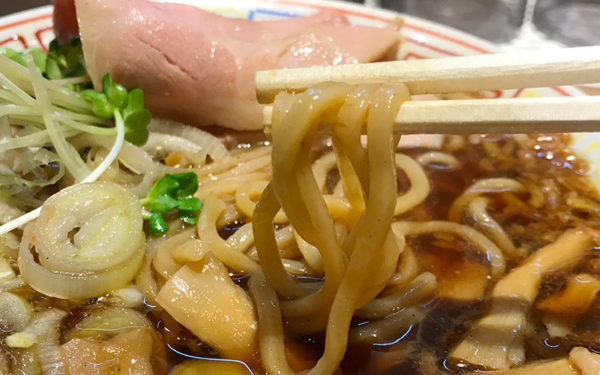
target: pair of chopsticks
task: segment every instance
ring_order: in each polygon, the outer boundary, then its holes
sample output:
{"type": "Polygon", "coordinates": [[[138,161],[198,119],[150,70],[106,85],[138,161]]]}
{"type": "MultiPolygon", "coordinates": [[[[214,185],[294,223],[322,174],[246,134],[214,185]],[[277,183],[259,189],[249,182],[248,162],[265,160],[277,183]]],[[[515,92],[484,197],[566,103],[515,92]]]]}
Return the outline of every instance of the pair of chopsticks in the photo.
{"type": "MultiPolygon", "coordinates": [[[[600,46],[594,46],[515,54],[495,54],[423,60],[417,60],[262,71],[256,73],[256,90],[259,103],[270,104],[279,91],[300,92],[320,82],[333,81],[355,84],[376,83],[405,83],[412,95],[489,90],[499,90],[583,84],[600,82],[600,46]]],[[[583,132],[600,131],[600,96],[562,97],[466,100],[438,100],[405,102],[396,118],[396,131],[407,134],[416,133],[444,133],[448,134],[487,133],[583,132]]],[[[265,107],[264,125],[270,124],[272,107],[265,107]]]]}

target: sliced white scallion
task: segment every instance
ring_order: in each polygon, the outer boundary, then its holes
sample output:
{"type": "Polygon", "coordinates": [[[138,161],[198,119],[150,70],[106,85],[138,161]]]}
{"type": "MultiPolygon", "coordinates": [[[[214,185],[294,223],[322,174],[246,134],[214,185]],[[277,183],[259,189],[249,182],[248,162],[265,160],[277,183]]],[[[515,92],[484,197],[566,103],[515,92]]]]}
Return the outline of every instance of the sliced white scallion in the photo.
{"type": "Polygon", "coordinates": [[[2,256],[0,256],[0,285],[5,282],[12,280],[16,278],[16,275],[14,271],[6,259],[2,256]]]}
{"type": "Polygon", "coordinates": [[[135,329],[152,330],[152,324],[143,314],[135,310],[120,306],[115,307],[104,307],[96,309],[93,308],[86,311],[86,317],[80,321],[75,328],[69,331],[65,336],[66,341],[77,338],[94,337],[107,339],[128,330],[135,329]]]}
{"type": "Polygon", "coordinates": [[[25,228],[19,252],[19,268],[24,279],[32,288],[46,295],[64,299],[79,300],[97,297],[111,291],[125,287],[133,280],[143,260],[144,254],[144,239],[142,209],[136,196],[121,186],[110,182],[96,182],[74,185],[62,190],[48,199],[43,205],[39,219],[25,228]]]}

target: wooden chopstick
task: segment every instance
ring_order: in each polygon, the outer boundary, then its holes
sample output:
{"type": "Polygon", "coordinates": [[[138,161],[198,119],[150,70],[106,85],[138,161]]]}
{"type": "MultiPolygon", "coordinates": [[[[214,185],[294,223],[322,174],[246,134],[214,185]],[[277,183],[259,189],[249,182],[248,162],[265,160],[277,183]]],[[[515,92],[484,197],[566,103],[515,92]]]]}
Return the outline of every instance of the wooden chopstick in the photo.
{"type": "MultiPolygon", "coordinates": [[[[508,133],[517,134],[521,133],[586,132],[600,131],[600,96],[598,97],[561,97],[539,98],[495,99],[471,100],[443,100],[404,102],[395,120],[395,131],[404,134],[471,134],[508,133]]],[[[270,126],[273,107],[266,105],[263,122],[266,127],[270,126]]]]}
{"type": "Polygon", "coordinates": [[[600,46],[592,46],[528,53],[483,55],[434,59],[398,61],[366,64],[344,65],[264,71],[257,71],[256,76],[256,87],[257,97],[260,103],[271,103],[275,95],[281,91],[299,92],[320,82],[332,81],[345,82],[352,84],[371,83],[405,83],[412,94],[432,94],[454,92],[557,86],[600,82],[600,46]]]}

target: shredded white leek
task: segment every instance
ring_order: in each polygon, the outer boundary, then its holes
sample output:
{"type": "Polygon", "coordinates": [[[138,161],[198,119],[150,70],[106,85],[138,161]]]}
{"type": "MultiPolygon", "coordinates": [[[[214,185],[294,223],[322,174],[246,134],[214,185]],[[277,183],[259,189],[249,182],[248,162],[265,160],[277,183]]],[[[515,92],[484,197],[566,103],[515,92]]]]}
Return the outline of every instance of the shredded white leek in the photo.
{"type": "MultiPolygon", "coordinates": [[[[94,125],[105,125],[107,121],[89,115],[76,113],[54,106],[52,106],[53,115],[60,124],[75,128],[87,133],[96,134],[115,134],[115,129],[106,127],[96,126],[94,125]]],[[[42,128],[44,124],[42,116],[37,108],[22,105],[10,104],[2,104],[0,107],[0,116],[9,116],[9,120],[15,120],[19,123],[25,122],[33,125],[38,128],[42,128]]],[[[1,89],[0,94],[2,94],[1,89]]]]}
{"type": "Polygon", "coordinates": [[[76,77],[72,77],[59,79],[55,79],[51,80],[53,82],[62,85],[69,84],[73,84],[89,82],[91,81],[91,78],[87,74],[85,75],[76,77]]]}
{"type": "Polygon", "coordinates": [[[31,106],[35,106],[35,100],[32,98],[24,91],[7,78],[4,74],[0,73],[0,83],[19,98],[22,102],[24,104],[31,106]]]}
{"type": "Polygon", "coordinates": [[[117,157],[123,145],[125,132],[125,128],[123,120],[121,115],[119,111],[115,110],[114,115],[116,121],[117,135],[113,146],[109,153],[96,169],[85,178],[84,178],[82,182],[92,182],[96,180],[109,168],[111,164],[117,157]]]}
{"type": "Polygon", "coordinates": [[[52,143],[66,168],[76,180],[78,182],[82,181],[90,172],[87,166],[81,158],[73,146],[68,143],[56,121],[52,113],[51,103],[44,83],[44,79],[41,72],[34,64],[31,56],[29,56],[27,61],[36,98],[36,102],[41,111],[44,122],[52,143]]]}
{"type": "MultiPolygon", "coordinates": [[[[114,117],[115,115],[117,134],[114,144],[106,158],[101,162],[99,166],[80,182],[84,183],[96,181],[110,166],[112,162],[116,159],[123,145],[124,140],[125,128],[123,120],[119,112],[115,111],[114,117]]],[[[22,226],[40,216],[41,207],[38,208],[28,213],[1,226],[0,227],[0,236],[22,226]]]]}
{"type": "MultiPolygon", "coordinates": [[[[25,135],[17,138],[9,139],[4,140],[0,141],[0,152],[21,148],[28,147],[41,147],[50,142],[50,138],[47,130],[40,130],[31,134],[25,135]]],[[[73,129],[65,129],[63,132],[63,136],[70,137],[75,135],[79,133],[73,129]]]]}
{"type": "MultiPolygon", "coordinates": [[[[116,159],[124,143],[125,125],[121,115],[115,110],[115,128],[108,128],[96,125],[105,125],[106,121],[91,115],[91,106],[78,94],[44,78],[29,56],[27,68],[20,66],[4,56],[0,56],[0,116],[8,116],[9,120],[30,126],[22,131],[19,137],[0,139],[0,152],[28,147],[42,147],[51,142],[60,158],[62,164],[79,183],[96,181],[110,166],[116,159]],[[106,158],[91,172],[73,146],[67,141],[67,137],[71,137],[80,133],[87,133],[97,135],[114,135],[116,131],[116,138],[106,158]]],[[[40,207],[0,226],[0,235],[7,233],[37,218],[41,211],[40,207]]]]}
{"type": "MultiPolygon", "coordinates": [[[[45,86],[48,91],[53,103],[58,106],[82,113],[92,114],[91,105],[77,93],[54,82],[44,79],[45,86]]],[[[28,69],[6,57],[0,55],[0,70],[8,80],[18,87],[22,91],[30,95],[33,94],[33,87],[28,69]]]]}

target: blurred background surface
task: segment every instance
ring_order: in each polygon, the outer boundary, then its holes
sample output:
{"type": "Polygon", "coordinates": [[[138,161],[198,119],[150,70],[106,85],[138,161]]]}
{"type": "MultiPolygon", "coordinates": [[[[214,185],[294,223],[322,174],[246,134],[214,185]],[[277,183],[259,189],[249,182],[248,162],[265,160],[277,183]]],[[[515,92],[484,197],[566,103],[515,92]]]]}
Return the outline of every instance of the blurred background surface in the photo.
{"type": "MultiPolygon", "coordinates": [[[[355,3],[363,3],[369,6],[376,6],[420,17],[453,27],[502,45],[506,49],[532,49],[568,46],[600,45],[600,0],[345,0],[355,3]]],[[[0,0],[0,16],[43,5],[50,4],[52,0],[0,0]]]]}
{"type": "Polygon", "coordinates": [[[580,46],[600,44],[600,0],[445,0],[441,1],[431,0],[379,0],[379,5],[384,8],[391,9],[439,22],[503,45],[530,48],[540,48],[552,46],[580,46]],[[531,43],[524,43],[529,39],[531,43]]]}
{"type": "Polygon", "coordinates": [[[9,14],[28,9],[45,5],[50,4],[52,0],[0,0],[0,16],[9,14]]]}

